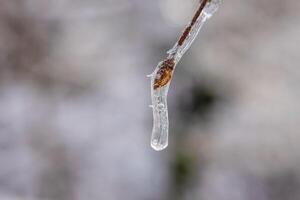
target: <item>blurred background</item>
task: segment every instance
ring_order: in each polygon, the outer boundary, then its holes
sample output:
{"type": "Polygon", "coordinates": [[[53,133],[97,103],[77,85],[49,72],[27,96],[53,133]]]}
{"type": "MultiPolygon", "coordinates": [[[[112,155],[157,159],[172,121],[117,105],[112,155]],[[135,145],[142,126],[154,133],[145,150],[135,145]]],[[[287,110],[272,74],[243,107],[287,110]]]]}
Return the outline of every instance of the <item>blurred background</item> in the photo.
{"type": "Polygon", "coordinates": [[[57,1],[35,0],[0,0],[0,200],[226,200],[300,200],[300,105],[300,67],[300,31],[299,16],[300,2],[296,0],[255,0],[247,1],[237,0],[223,1],[219,11],[205,25],[196,41],[178,65],[169,93],[170,136],[169,146],[165,151],[156,152],[150,148],[150,136],[152,128],[152,112],[150,108],[150,81],[146,77],[165,56],[167,50],[171,48],[198,7],[198,0],[153,0],[149,1],[133,0],[63,0],[57,1]]]}

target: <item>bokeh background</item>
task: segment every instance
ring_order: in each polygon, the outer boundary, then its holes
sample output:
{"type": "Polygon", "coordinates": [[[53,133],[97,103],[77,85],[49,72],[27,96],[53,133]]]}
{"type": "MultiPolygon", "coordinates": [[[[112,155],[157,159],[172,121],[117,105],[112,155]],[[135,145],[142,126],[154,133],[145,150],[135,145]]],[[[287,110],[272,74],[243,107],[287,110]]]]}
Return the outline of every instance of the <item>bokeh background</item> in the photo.
{"type": "Polygon", "coordinates": [[[224,0],[218,12],[205,25],[196,41],[177,67],[169,95],[170,135],[169,147],[163,152],[154,152],[149,145],[152,126],[152,113],[150,107],[150,82],[146,77],[165,56],[167,50],[171,48],[197,8],[198,0],[61,0],[57,1],[35,0],[0,0],[0,200],[226,200],[300,200],[300,103],[300,62],[300,2],[296,0],[224,0]]]}

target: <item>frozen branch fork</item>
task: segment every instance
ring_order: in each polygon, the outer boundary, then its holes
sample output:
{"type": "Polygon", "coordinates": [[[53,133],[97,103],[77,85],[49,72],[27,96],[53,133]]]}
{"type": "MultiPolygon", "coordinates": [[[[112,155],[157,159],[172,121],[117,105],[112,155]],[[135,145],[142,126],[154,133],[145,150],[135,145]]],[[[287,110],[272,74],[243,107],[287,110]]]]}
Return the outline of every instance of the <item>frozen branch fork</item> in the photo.
{"type": "Polygon", "coordinates": [[[152,74],[148,76],[151,78],[151,92],[153,115],[153,127],[151,139],[151,145],[153,149],[159,151],[165,149],[168,145],[168,138],[169,122],[168,118],[167,97],[168,91],[176,65],[184,54],[189,48],[195,39],[206,20],[210,18],[217,10],[220,4],[220,0],[202,0],[199,7],[190,23],[185,29],[181,36],[172,49],[171,49],[166,53],[168,54],[167,58],[159,63],[152,74]]]}

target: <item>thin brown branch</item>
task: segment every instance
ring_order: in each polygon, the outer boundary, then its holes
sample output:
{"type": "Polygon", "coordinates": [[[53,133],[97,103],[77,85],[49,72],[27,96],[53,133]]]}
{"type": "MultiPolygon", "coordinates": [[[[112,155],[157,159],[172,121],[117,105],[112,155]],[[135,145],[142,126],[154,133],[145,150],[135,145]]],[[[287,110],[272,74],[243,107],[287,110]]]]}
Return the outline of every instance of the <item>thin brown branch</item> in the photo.
{"type": "MultiPolygon", "coordinates": [[[[172,57],[173,58],[169,58],[160,63],[160,68],[157,72],[157,76],[155,79],[154,83],[153,88],[156,89],[160,88],[168,84],[172,77],[172,74],[176,64],[174,58],[172,57]]],[[[189,26],[186,28],[179,40],[178,43],[179,46],[182,46],[184,42],[185,42],[198,19],[209,0],[202,0],[198,9],[192,19],[189,26]]]]}
{"type": "Polygon", "coordinates": [[[210,0],[202,0],[200,3],[200,5],[192,20],[190,24],[185,30],[179,40],[178,43],[179,46],[182,46],[185,41],[190,33],[192,29],[202,12],[206,5],[209,1],[210,0]]]}

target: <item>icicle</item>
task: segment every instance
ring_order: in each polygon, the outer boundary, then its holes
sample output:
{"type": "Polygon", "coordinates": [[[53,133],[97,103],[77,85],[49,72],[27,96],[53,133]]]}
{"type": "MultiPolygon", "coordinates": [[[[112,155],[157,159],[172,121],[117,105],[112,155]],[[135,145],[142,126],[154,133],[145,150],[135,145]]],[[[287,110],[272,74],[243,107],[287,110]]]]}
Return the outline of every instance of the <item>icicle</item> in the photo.
{"type": "Polygon", "coordinates": [[[189,25],[185,30],[180,38],[173,48],[168,51],[168,57],[163,61],[159,63],[152,74],[147,77],[151,77],[151,92],[153,115],[153,127],[151,140],[151,144],[152,148],[158,151],[165,149],[168,145],[168,136],[169,122],[168,118],[167,97],[168,92],[174,70],[177,64],[186,51],[188,50],[195,39],[206,20],[212,16],[216,12],[218,7],[220,3],[220,0],[202,0],[200,6],[192,20],[189,25]]]}

